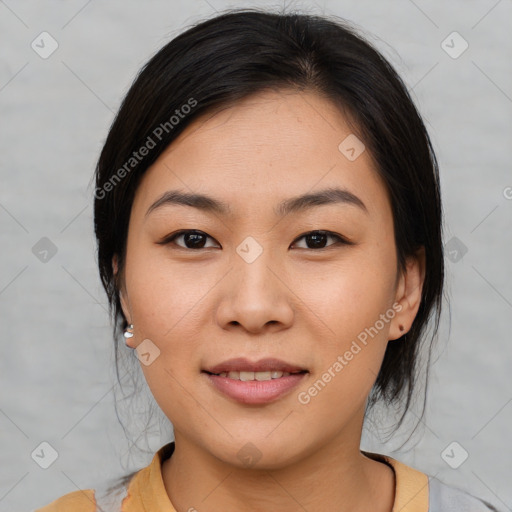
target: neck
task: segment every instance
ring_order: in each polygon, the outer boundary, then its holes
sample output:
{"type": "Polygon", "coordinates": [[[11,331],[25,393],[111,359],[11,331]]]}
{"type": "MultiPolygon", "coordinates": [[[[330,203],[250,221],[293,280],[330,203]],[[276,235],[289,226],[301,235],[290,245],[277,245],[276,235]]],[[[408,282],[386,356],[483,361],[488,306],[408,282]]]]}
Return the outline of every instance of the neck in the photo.
{"type": "Polygon", "coordinates": [[[311,447],[300,455],[300,459],[283,467],[269,469],[242,468],[222,461],[175,430],[175,450],[171,457],[163,462],[162,472],[165,488],[177,512],[193,510],[208,510],[214,512],[227,510],[250,511],[264,509],[270,512],[295,512],[300,509],[315,512],[330,510],[338,512],[361,512],[369,510],[376,512],[392,512],[395,490],[395,480],[392,468],[383,463],[364,456],[359,449],[359,443],[348,443],[346,435],[334,437],[330,442],[311,447]]]}

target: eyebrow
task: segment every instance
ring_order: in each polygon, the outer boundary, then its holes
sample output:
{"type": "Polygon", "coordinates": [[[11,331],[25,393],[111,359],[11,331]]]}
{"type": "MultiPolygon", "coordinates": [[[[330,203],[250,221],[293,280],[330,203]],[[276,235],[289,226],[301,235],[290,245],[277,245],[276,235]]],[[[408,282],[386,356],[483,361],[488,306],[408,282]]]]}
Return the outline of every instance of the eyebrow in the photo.
{"type": "MultiPolygon", "coordinates": [[[[288,214],[306,210],[316,206],[340,203],[357,207],[366,213],[368,213],[366,206],[360,198],[351,192],[345,189],[335,188],[328,188],[314,193],[309,193],[287,199],[278,204],[274,211],[277,216],[283,217],[288,214]]],[[[231,209],[227,203],[209,196],[197,193],[188,193],[177,190],[168,190],[149,207],[145,215],[145,218],[153,211],[165,205],[173,204],[193,207],[205,212],[215,213],[226,216],[232,214],[231,209]]]]}

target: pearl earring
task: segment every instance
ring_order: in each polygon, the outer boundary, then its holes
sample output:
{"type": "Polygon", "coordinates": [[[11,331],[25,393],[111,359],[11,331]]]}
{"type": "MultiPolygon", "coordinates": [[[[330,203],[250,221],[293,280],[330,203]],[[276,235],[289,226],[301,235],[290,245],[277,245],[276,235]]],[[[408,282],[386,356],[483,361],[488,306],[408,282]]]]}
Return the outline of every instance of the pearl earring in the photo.
{"type": "MultiPolygon", "coordinates": [[[[133,324],[129,324],[125,330],[123,334],[123,337],[124,335],[126,341],[125,342],[130,338],[131,338],[134,336],[133,332],[133,328],[134,328],[133,324]]],[[[126,345],[128,346],[127,342],[126,345]]]]}

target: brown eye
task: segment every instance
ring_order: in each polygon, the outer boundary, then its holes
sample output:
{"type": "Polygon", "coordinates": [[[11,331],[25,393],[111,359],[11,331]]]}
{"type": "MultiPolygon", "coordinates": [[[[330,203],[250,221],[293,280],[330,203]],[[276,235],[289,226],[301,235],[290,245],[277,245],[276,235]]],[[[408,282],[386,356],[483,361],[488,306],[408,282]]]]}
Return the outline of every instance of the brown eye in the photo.
{"type": "MultiPolygon", "coordinates": [[[[182,249],[199,250],[199,249],[215,247],[215,245],[206,245],[208,239],[215,240],[202,231],[196,230],[181,230],[167,237],[158,243],[164,245],[172,243],[182,249]],[[175,241],[181,239],[181,244],[175,241]]],[[[353,245],[349,240],[340,235],[328,231],[320,230],[316,230],[307,233],[296,239],[293,245],[296,245],[298,240],[306,240],[306,247],[298,247],[300,248],[318,250],[324,249],[336,244],[353,245]],[[334,242],[328,244],[329,239],[334,240],[334,242]]]]}
{"type": "Polygon", "coordinates": [[[323,249],[332,245],[335,245],[336,242],[328,245],[327,244],[328,239],[335,239],[338,243],[345,244],[352,244],[348,240],[341,236],[328,231],[319,230],[315,230],[305,234],[298,238],[297,240],[305,239],[307,247],[302,247],[300,248],[313,249],[323,249]]]}
{"type": "Polygon", "coordinates": [[[207,239],[214,239],[202,231],[194,230],[182,230],[168,237],[160,243],[164,245],[171,243],[175,243],[178,247],[186,249],[200,249],[207,248],[213,246],[205,246],[207,239]],[[175,242],[175,240],[181,239],[183,237],[183,245],[175,242]]]}

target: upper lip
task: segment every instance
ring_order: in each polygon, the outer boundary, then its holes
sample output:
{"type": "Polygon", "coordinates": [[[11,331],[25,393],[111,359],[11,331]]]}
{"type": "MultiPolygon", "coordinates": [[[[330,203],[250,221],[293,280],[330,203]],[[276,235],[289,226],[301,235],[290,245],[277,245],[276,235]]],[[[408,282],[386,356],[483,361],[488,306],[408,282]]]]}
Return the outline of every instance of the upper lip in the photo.
{"type": "Polygon", "coordinates": [[[230,359],[210,367],[205,368],[202,370],[211,373],[218,374],[223,372],[236,371],[260,372],[267,371],[271,371],[296,372],[307,371],[306,369],[300,366],[293,364],[274,358],[266,358],[253,362],[245,358],[243,357],[230,359]]]}

